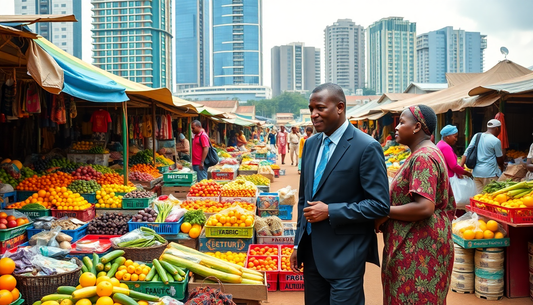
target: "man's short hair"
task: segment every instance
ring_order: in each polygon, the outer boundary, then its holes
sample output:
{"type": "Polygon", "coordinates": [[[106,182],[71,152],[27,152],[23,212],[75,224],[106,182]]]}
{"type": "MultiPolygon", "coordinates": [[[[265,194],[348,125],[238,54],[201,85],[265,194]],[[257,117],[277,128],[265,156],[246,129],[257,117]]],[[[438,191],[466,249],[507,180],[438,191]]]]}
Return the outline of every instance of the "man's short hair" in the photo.
{"type": "Polygon", "coordinates": [[[193,121],[192,122],[192,126],[202,127],[202,125],[200,121],[199,120],[195,120],[193,121]]]}
{"type": "Polygon", "coordinates": [[[313,93],[317,93],[326,90],[331,93],[336,95],[339,99],[341,101],[346,104],[346,98],[342,88],[338,85],[333,83],[325,83],[316,87],[312,92],[313,93]]]}

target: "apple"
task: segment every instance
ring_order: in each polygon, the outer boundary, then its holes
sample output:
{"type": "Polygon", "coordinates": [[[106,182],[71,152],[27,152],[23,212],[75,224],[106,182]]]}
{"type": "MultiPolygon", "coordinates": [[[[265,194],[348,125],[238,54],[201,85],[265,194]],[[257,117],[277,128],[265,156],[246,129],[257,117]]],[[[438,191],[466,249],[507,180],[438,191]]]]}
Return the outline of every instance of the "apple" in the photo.
{"type": "Polygon", "coordinates": [[[0,224],[2,224],[7,225],[8,221],[4,218],[3,218],[1,219],[0,220],[0,224]]]}
{"type": "Polygon", "coordinates": [[[10,228],[18,227],[17,226],[17,222],[15,220],[11,220],[7,223],[7,227],[10,228]]]}
{"type": "Polygon", "coordinates": [[[2,223],[1,225],[0,223],[0,229],[7,229],[7,226],[6,225],[2,223]]]}

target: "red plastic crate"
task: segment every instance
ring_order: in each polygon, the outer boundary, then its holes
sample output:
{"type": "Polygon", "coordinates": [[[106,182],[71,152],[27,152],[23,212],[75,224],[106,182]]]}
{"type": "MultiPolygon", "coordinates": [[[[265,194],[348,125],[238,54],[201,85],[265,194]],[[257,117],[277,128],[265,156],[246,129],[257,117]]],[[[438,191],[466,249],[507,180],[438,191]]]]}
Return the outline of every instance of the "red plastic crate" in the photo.
{"type": "Polygon", "coordinates": [[[72,244],[70,253],[71,255],[76,254],[89,254],[93,252],[81,251],[76,250],[77,243],[85,241],[99,241],[100,245],[99,247],[94,253],[98,254],[102,254],[109,250],[110,249],[112,245],[110,240],[111,238],[120,237],[120,235],[86,235],[86,236],[82,238],[76,242],[72,244]]]}
{"type": "Polygon", "coordinates": [[[292,245],[283,245],[281,246],[280,259],[280,265],[279,282],[284,281],[282,282],[291,283],[303,283],[304,279],[303,277],[303,273],[296,273],[292,271],[285,271],[281,268],[283,256],[288,258],[291,256],[283,255],[283,250],[288,248],[293,250],[294,246],[292,245]]]}
{"type": "MultiPolygon", "coordinates": [[[[257,251],[263,248],[268,248],[266,247],[273,248],[277,248],[277,255],[270,255],[270,256],[274,256],[278,258],[278,260],[281,254],[280,247],[279,245],[265,244],[260,244],[262,245],[256,244],[251,244],[248,249],[247,256],[254,256],[251,252],[252,250],[257,251]]],[[[267,256],[269,255],[258,253],[254,255],[256,256],[260,256],[263,255],[267,256]]]]}
{"type": "Polygon", "coordinates": [[[79,219],[81,221],[87,222],[95,218],[96,214],[95,210],[95,205],[93,205],[89,208],[84,210],[79,211],[71,210],[58,210],[55,208],[51,209],[51,216],[58,218],[58,219],[64,217],[71,217],[79,219]]]}
{"type": "Polygon", "coordinates": [[[269,293],[271,291],[277,291],[277,286],[278,282],[276,281],[267,281],[267,285],[269,293]]]}
{"type": "MultiPolygon", "coordinates": [[[[280,261],[279,257],[275,257],[277,260],[277,270],[269,271],[260,271],[266,273],[267,281],[276,281],[277,283],[280,266],[280,261]]],[[[266,256],[247,256],[246,262],[245,266],[247,267],[250,259],[252,258],[261,259],[265,259],[268,257],[266,256]]],[[[273,257],[272,257],[269,258],[275,258],[273,257]]]]}
{"type": "Polygon", "coordinates": [[[214,180],[220,180],[224,181],[228,180],[230,181],[235,179],[235,176],[236,172],[234,171],[232,172],[211,172],[211,178],[214,180]]]}
{"type": "Polygon", "coordinates": [[[5,241],[1,241],[0,244],[0,254],[4,254],[6,251],[13,252],[15,252],[10,250],[15,250],[19,247],[18,246],[24,243],[28,240],[27,238],[27,234],[25,233],[23,234],[7,240],[5,241]]]}
{"type": "Polygon", "coordinates": [[[304,291],[304,283],[302,282],[282,282],[280,281],[279,283],[279,287],[280,291],[304,291]]]}
{"type": "Polygon", "coordinates": [[[470,201],[470,206],[473,212],[477,213],[479,215],[486,216],[496,220],[500,220],[511,223],[533,223],[533,208],[509,208],[482,202],[471,198],[470,201]]]}

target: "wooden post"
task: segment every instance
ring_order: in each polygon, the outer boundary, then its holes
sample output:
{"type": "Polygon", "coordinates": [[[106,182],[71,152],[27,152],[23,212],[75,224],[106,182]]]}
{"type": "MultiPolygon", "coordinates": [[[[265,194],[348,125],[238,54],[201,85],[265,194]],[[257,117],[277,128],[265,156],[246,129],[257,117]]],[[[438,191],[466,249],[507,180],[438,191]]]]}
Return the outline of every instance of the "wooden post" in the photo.
{"type": "Polygon", "coordinates": [[[470,128],[471,122],[471,113],[470,108],[466,108],[465,113],[465,151],[468,146],[471,132],[470,128]]]}
{"type": "Polygon", "coordinates": [[[128,156],[129,148],[129,132],[127,118],[128,118],[127,113],[127,102],[123,102],[122,104],[123,112],[123,165],[124,181],[124,185],[127,186],[128,184],[128,166],[129,160],[128,156]]]}
{"type": "Polygon", "coordinates": [[[155,102],[156,101],[152,100],[152,141],[153,147],[152,145],[153,153],[153,166],[156,167],[156,145],[155,140],[156,142],[155,131],[156,121],[155,114],[155,102]]]}

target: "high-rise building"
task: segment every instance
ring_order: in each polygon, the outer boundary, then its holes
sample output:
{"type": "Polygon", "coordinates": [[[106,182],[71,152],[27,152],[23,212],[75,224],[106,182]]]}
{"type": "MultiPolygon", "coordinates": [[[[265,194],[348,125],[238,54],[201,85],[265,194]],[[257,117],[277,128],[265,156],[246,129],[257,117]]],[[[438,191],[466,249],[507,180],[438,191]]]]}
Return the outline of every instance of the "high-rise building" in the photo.
{"type": "Polygon", "coordinates": [[[98,67],[117,75],[154,88],[165,87],[172,89],[172,53],[171,14],[170,1],[166,0],[136,1],[110,0],[91,0],[93,16],[92,26],[93,42],[93,64],[98,67]]]}
{"type": "Polygon", "coordinates": [[[484,64],[484,51],[487,46],[486,35],[482,35],[478,32],[467,32],[463,30],[455,30],[450,26],[438,30],[419,35],[417,38],[417,81],[421,83],[447,83],[445,73],[479,73],[483,72],[484,64]]]}
{"type": "Polygon", "coordinates": [[[277,96],[285,91],[302,92],[310,91],[320,84],[320,69],[316,69],[320,67],[320,50],[313,47],[305,47],[304,43],[297,42],[288,45],[276,46],[271,49],[271,84],[273,96],[277,96]]]}
{"type": "Polygon", "coordinates": [[[336,83],[344,89],[352,93],[357,89],[363,88],[365,84],[365,35],[363,27],[354,23],[351,19],[341,19],[324,29],[325,37],[325,70],[326,82],[336,83]]]}
{"type": "Polygon", "coordinates": [[[81,1],[77,0],[15,0],[15,15],[22,15],[48,14],[67,15],[74,15],[79,22],[70,22],[50,23],[42,22],[33,24],[29,26],[31,30],[47,39],[63,50],[76,57],[81,59],[82,55],[82,14],[81,1]]]}
{"type": "Polygon", "coordinates": [[[261,99],[271,95],[263,86],[262,69],[262,0],[176,0],[176,21],[177,95],[183,98],[206,100],[213,94],[213,99],[221,99],[220,93],[226,98],[230,93],[242,91],[242,95],[236,94],[234,98],[245,100],[256,98],[261,99]]]}
{"type": "Polygon", "coordinates": [[[376,94],[391,93],[400,93],[404,91],[410,83],[415,81],[416,61],[415,55],[416,45],[416,23],[405,20],[401,17],[384,18],[374,23],[367,28],[367,45],[368,55],[367,57],[368,65],[367,87],[375,90],[376,94]]]}

